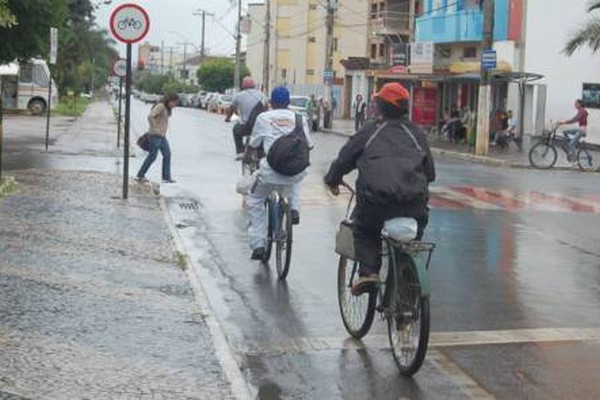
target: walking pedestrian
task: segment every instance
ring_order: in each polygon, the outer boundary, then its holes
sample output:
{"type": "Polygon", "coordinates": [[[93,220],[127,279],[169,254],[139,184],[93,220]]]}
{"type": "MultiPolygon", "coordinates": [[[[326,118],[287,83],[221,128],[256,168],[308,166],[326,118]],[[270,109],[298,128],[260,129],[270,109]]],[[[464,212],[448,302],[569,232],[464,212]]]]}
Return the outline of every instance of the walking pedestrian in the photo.
{"type": "Polygon", "coordinates": [[[362,94],[357,94],[354,105],[355,121],[355,132],[361,129],[365,122],[366,107],[367,107],[366,103],[363,98],[362,94]]]}
{"type": "Polygon", "coordinates": [[[162,179],[163,183],[175,183],[171,176],[171,153],[169,143],[166,137],[168,129],[168,122],[173,110],[179,104],[179,96],[176,94],[170,94],[164,97],[162,101],[153,106],[148,116],[149,126],[148,137],[149,135],[149,152],[137,175],[136,181],[141,182],[148,182],[145,176],[150,167],[156,159],[159,151],[162,153],[162,179]]]}

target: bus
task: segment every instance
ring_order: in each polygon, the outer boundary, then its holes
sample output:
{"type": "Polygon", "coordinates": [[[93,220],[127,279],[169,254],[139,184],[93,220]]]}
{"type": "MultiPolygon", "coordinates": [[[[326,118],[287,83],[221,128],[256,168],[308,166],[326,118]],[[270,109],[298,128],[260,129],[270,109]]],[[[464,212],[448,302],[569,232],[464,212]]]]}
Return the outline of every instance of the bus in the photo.
{"type": "Polygon", "coordinates": [[[34,115],[41,115],[46,112],[48,103],[48,85],[50,81],[52,85],[52,109],[58,102],[58,91],[54,80],[50,78],[50,71],[45,61],[40,59],[32,59],[28,62],[19,64],[15,62],[3,65],[0,65],[0,91],[3,100],[4,108],[8,110],[28,110],[34,115]]]}

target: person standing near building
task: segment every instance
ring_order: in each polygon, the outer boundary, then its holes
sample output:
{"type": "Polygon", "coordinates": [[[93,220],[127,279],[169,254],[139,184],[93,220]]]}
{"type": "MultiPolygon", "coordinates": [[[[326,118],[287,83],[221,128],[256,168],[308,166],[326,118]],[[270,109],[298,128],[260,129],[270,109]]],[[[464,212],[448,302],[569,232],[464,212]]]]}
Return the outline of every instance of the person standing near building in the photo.
{"type": "Polygon", "coordinates": [[[149,126],[148,134],[149,140],[149,152],[137,175],[136,181],[141,182],[147,182],[146,174],[149,169],[156,159],[159,151],[162,153],[162,179],[163,183],[175,183],[171,176],[171,154],[169,142],[166,137],[168,129],[168,122],[173,110],[179,103],[179,96],[176,94],[170,94],[164,97],[162,101],[153,106],[148,116],[149,126]]]}
{"type": "Polygon", "coordinates": [[[332,114],[333,110],[332,106],[332,102],[325,98],[324,98],[322,102],[323,116],[323,127],[326,129],[331,129],[332,114]]]}
{"type": "Polygon", "coordinates": [[[361,129],[365,122],[366,107],[366,103],[363,98],[362,94],[357,94],[354,105],[355,121],[355,131],[361,129]]]}

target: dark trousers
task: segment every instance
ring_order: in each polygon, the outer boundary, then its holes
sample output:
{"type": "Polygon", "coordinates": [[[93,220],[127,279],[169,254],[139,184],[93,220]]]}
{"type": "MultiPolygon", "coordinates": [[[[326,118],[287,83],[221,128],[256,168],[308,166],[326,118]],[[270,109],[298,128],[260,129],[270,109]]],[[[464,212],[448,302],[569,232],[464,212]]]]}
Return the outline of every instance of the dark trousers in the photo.
{"type": "Polygon", "coordinates": [[[324,116],[323,127],[327,129],[331,129],[332,127],[332,123],[333,111],[327,111],[327,109],[324,113],[324,116]]]}
{"type": "Polygon", "coordinates": [[[149,135],[149,152],[137,175],[138,178],[144,178],[147,172],[156,159],[159,151],[162,153],[162,180],[171,180],[171,154],[169,142],[165,137],[157,135],[149,135]]]}
{"type": "Polygon", "coordinates": [[[236,154],[244,153],[245,152],[245,148],[244,137],[246,136],[244,127],[241,123],[236,123],[236,124],[233,128],[233,134],[236,150],[236,154]]]}
{"type": "Polygon", "coordinates": [[[355,119],[355,131],[357,131],[361,129],[365,122],[365,113],[363,112],[359,113],[357,113],[355,119]]]}
{"type": "Polygon", "coordinates": [[[379,273],[381,265],[381,252],[382,246],[381,231],[384,225],[385,221],[395,218],[402,217],[409,217],[417,220],[418,226],[417,240],[421,239],[428,222],[428,211],[426,205],[408,205],[377,206],[366,204],[358,204],[353,212],[352,219],[354,222],[354,241],[356,257],[360,265],[359,272],[361,276],[379,273]]]}

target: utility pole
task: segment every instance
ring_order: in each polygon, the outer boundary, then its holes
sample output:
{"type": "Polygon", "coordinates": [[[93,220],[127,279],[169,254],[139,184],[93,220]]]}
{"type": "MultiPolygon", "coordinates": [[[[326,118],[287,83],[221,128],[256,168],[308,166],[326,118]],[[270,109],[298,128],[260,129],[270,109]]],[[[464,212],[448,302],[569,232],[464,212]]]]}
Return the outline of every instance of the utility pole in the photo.
{"type": "Polygon", "coordinates": [[[265,93],[269,94],[270,64],[270,42],[271,20],[271,13],[270,0],[265,0],[266,13],[265,24],[265,38],[263,50],[263,89],[265,93]]]}
{"type": "Polygon", "coordinates": [[[234,79],[234,86],[236,91],[239,91],[240,87],[241,62],[241,30],[242,8],[242,0],[238,0],[238,17],[237,21],[236,44],[236,57],[234,79]]]}
{"type": "Polygon", "coordinates": [[[200,10],[196,10],[193,14],[195,16],[200,16],[201,18],[201,48],[200,52],[201,58],[203,61],[206,55],[205,39],[206,29],[206,16],[214,16],[215,14],[207,12],[207,11],[199,9],[200,10]]]}
{"type": "MultiPolygon", "coordinates": [[[[475,153],[478,155],[487,155],[489,148],[490,115],[492,99],[491,92],[491,77],[490,72],[481,65],[481,80],[479,90],[477,117],[477,123],[476,144],[475,153]]],[[[484,34],[482,46],[483,51],[492,49],[494,40],[493,36],[495,12],[494,11],[494,0],[482,0],[484,11],[484,34]]]]}
{"type": "Polygon", "coordinates": [[[164,41],[162,41],[161,44],[161,56],[160,73],[162,75],[164,75],[164,41]]]}
{"type": "MultiPolygon", "coordinates": [[[[330,113],[333,113],[332,106],[332,96],[334,72],[333,69],[333,54],[334,50],[333,46],[334,38],[334,18],[337,5],[337,0],[327,0],[326,31],[326,48],[324,72],[324,81],[325,85],[324,96],[324,101],[328,104],[331,109],[330,113]]],[[[328,125],[331,125],[331,119],[334,117],[331,115],[327,120],[328,125]]],[[[325,126],[325,128],[329,128],[332,126],[325,126]]]]}
{"type": "Polygon", "coordinates": [[[170,47],[170,60],[169,69],[169,73],[171,76],[172,78],[173,72],[173,47],[170,47]]]}
{"type": "Polygon", "coordinates": [[[274,49],[273,72],[272,76],[273,82],[273,86],[276,86],[278,84],[279,76],[279,66],[278,62],[279,56],[278,58],[279,52],[279,32],[278,28],[279,14],[279,5],[277,1],[275,4],[275,22],[273,23],[274,35],[274,49]]]}

